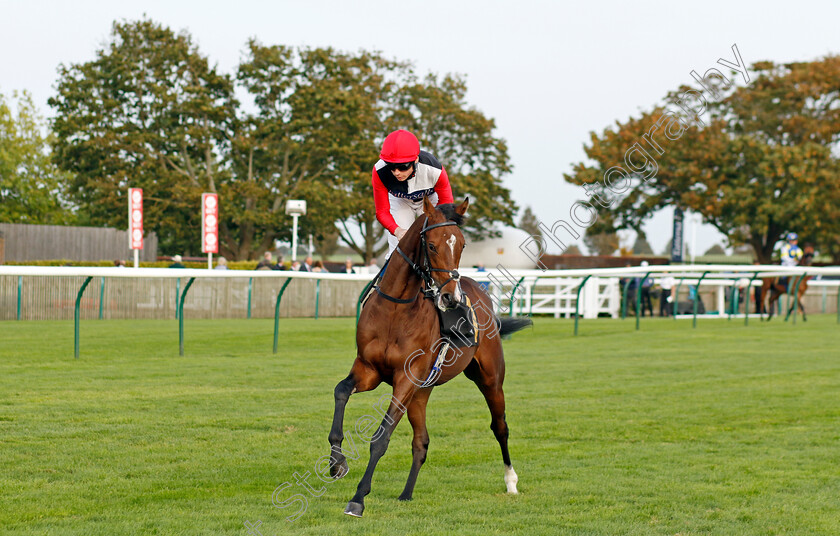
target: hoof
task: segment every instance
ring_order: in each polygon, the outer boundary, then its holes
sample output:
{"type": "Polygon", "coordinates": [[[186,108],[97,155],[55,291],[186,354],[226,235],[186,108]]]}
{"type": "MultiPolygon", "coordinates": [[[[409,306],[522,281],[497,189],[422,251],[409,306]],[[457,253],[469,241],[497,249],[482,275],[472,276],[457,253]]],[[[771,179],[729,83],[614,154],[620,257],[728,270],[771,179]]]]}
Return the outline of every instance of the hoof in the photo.
{"type": "Polygon", "coordinates": [[[344,513],[351,516],[361,518],[363,514],[364,509],[364,505],[356,502],[350,501],[345,509],[344,513]]]}
{"type": "Polygon", "coordinates": [[[412,496],[410,495],[401,494],[398,498],[399,501],[410,501],[412,500],[412,496]]]}
{"type": "Polygon", "coordinates": [[[343,459],[340,463],[330,466],[330,476],[336,480],[342,478],[348,474],[349,468],[346,459],[343,459]]]}

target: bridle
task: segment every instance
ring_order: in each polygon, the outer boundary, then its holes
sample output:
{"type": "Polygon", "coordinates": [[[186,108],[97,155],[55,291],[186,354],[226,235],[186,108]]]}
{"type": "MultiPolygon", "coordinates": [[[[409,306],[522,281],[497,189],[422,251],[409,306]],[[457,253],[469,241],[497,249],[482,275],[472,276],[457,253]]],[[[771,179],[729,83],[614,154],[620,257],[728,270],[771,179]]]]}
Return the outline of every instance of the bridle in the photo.
{"type": "Polygon", "coordinates": [[[449,221],[428,225],[428,215],[424,221],[423,227],[420,233],[421,243],[421,251],[422,259],[419,265],[409,258],[398,245],[396,250],[402,257],[410,267],[421,279],[425,285],[425,289],[421,288],[413,298],[409,299],[399,299],[385,294],[377,285],[376,290],[379,295],[388,300],[396,303],[405,304],[412,303],[416,300],[418,295],[422,292],[425,298],[436,300],[440,294],[442,288],[454,280],[458,284],[460,280],[460,275],[457,270],[450,270],[435,268],[431,267],[428,252],[428,246],[426,238],[426,232],[436,228],[453,225],[457,226],[457,223],[449,221]],[[451,276],[443,284],[437,285],[432,277],[432,272],[442,272],[447,273],[451,276]]]}

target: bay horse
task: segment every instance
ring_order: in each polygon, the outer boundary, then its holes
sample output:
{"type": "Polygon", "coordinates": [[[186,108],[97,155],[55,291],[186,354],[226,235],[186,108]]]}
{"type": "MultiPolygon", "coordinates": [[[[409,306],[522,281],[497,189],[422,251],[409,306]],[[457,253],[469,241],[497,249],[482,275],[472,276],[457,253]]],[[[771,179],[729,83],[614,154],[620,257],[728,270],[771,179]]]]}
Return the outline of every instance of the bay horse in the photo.
{"type": "Polygon", "coordinates": [[[393,387],[390,402],[379,427],[374,429],[377,420],[369,416],[367,431],[371,432],[369,463],[353,497],[343,513],[360,518],[364,510],[364,499],[370,492],[373,473],[378,462],[385,453],[392,433],[405,412],[413,430],[412,452],[413,458],[407,482],[398,500],[411,500],[419,471],[426,458],[429,442],[425,420],[427,402],[434,387],[445,383],[462,372],[475,383],[485,399],[491,414],[491,428],[501,448],[507,492],[516,494],[518,478],[510,460],[503,388],[505,367],[500,337],[531,325],[531,319],[495,318],[489,297],[474,280],[459,275],[457,271],[465,241],[460,226],[469,205],[467,198],[458,206],[451,204],[434,207],[426,196],[423,203],[423,213],[406,232],[387,264],[380,282],[362,310],[356,333],[357,355],[348,376],[337,384],[334,391],[335,409],[330,435],[330,475],[335,479],[344,477],[349,469],[342,448],[344,411],[350,395],[375,389],[382,381],[393,387]],[[470,346],[460,348],[441,337],[438,310],[448,310],[461,302],[465,294],[473,305],[478,326],[470,346]]]}
{"type": "MultiPolygon", "coordinates": [[[[760,299],[762,310],[758,313],[763,321],[763,316],[765,299],[769,296],[767,307],[768,316],[767,321],[771,320],[776,309],[776,303],[782,295],[788,293],[788,277],[784,278],[763,278],[762,283],[760,299]]],[[[801,299],[807,289],[809,280],[812,276],[805,276],[800,283],[798,291],[793,302],[787,312],[786,320],[797,305],[802,314],[803,321],[807,321],[806,313],[803,305],[801,299]]],[[[814,256],[814,249],[810,246],[805,246],[803,256],[797,264],[797,266],[810,266],[814,256]]],[[[790,280],[794,285],[799,276],[790,276],[790,280]]],[[[792,292],[796,290],[792,288],[792,292]]]]}

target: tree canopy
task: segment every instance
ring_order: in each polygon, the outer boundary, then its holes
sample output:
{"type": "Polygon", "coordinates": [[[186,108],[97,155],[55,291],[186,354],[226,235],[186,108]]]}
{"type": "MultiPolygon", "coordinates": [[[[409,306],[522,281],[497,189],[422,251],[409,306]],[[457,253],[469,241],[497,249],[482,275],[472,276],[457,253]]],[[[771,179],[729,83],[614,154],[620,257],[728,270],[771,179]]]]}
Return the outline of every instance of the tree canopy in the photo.
{"type": "Polygon", "coordinates": [[[539,221],[529,205],[524,208],[518,227],[533,236],[540,237],[542,236],[542,231],[539,225],[539,221]]]}
{"type": "Polygon", "coordinates": [[[722,245],[719,244],[715,244],[709,248],[704,254],[705,255],[726,255],[726,253],[722,245]]]}
{"type": "Polygon", "coordinates": [[[759,260],[770,263],[773,247],[785,231],[794,231],[838,258],[840,254],[840,168],[832,150],[840,134],[840,58],[831,56],[815,62],[780,65],[762,61],[751,66],[755,79],[747,86],[735,86],[732,80],[719,77],[713,89],[708,78],[703,88],[682,87],[664,97],[665,103],[595,135],[584,148],[592,163],[578,163],[565,180],[584,186],[599,217],[591,229],[596,233],[627,229],[641,230],[642,224],[658,210],[673,205],[699,213],[729,239],[729,245],[750,244],[759,260]],[[685,105],[691,95],[692,106],[685,105]]]}
{"type": "Polygon", "coordinates": [[[620,248],[620,240],[617,233],[602,233],[594,234],[588,229],[584,237],[584,243],[589,251],[590,255],[611,256],[620,248]]]}
{"type": "Polygon", "coordinates": [[[648,242],[646,238],[643,234],[638,234],[632,248],[632,253],[635,255],[653,255],[653,251],[651,246],[648,242]]]}
{"type": "Polygon", "coordinates": [[[38,112],[29,93],[13,94],[11,102],[0,93],[0,222],[9,223],[52,224],[67,224],[72,222],[74,217],[63,194],[64,183],[68,177],[52,164],[49,153],[49,138],[45,136],[46,124],[38,112]]]}
{"type": "Polygon", "coordinates": [[[230,77],[217,71],[199,51],[187,33],[177,34],[149,20],[134,23],[114,23],[110,42],[96,54],[96,59],[83,64],[60,67],[57,95],[48,101],[57,113],[53,125],[56,138],[54,155],[57,165],[75,174],[69,191],[80,207],[80,214],[89,224],[119,227],[125,225],[128,187],[144,188],[144,227],[157,233],[163,251],[194,253],[200,252],[200,195],[203,191],[216,192],[218,184],[230,175],[230,167],[223,156],[230,151],[231,132],[234,126],[236,102],[230,77]]]}

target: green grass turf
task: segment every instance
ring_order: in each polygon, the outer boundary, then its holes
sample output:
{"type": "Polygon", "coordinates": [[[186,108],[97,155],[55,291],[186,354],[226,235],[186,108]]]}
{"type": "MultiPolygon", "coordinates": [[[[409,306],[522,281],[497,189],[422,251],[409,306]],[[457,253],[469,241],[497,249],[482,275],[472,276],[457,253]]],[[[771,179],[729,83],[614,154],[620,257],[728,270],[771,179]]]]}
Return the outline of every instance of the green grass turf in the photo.
{"type": "MultiPolygon", "coordinates": [[[[121,534],[248,534],[243,522],[260,523],[259,534],[581,534],[840,535],[840,408],[840,329],[833,316],[812,316],[807,323],[767,323],[701,319],[696,330],[686,320],[646,319],[637,333],[633,319],[582,321],[580,337],[572,337],[572,322],[544,319],[505,343],[507,358],[507,415],[512,456],[520,479],[518,496],[505,495],[500,450],[489,429],[489,414],[477,388],[461,376],[433,393],[429,407],[430,450],[411,503],[397,502],[410,465],[410,426],[404,418],[376,472],[362,520],[342,514],[364,470],[369,452],[360,441],[361,460],[350,460],[350,475],[329,485],[308,479],[325,490],[293,524],[283,519],[293,512],[272,507],[272,490],[309,470],[327,451],[335,384],[347,374],[354,356],[353,319],[283,319],[281,325],[281,354],[272,355],[272,320],[186,321],[186,357],[179,358],[176,321],[83,321],[80,360],[73,360],[73,325],[68,322],[0,322],[0,534],[116,535],[121,534]]],[[[352,396],[345,423],[350,428],[386,390],[384,385],[376,391],[352,396]]],[[[294,485],[278,494],[280,501],[304,490],[294,485]]]]}

